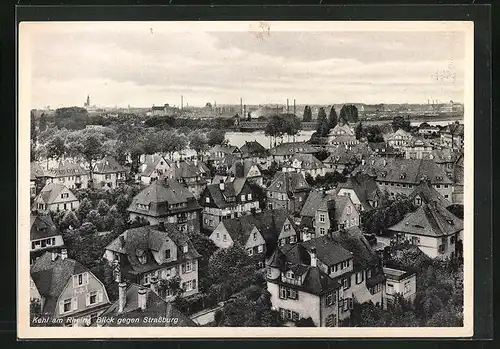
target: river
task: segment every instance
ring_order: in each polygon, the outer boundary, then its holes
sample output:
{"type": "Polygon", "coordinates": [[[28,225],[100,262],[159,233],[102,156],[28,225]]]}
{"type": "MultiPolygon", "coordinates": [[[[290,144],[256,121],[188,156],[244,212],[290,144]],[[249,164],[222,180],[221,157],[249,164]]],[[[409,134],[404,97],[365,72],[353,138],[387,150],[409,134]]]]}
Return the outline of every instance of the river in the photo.
{"type": "MultiPolygon", "coordinates": [[[[261,144],[266,148],[270,149],[270,137],[266,136],[263,131],[247,132],[235,132],[231,131],[226,133],[226,138],[231,145],[239,147],[244,146],[245,142],[252,141],[257,141],[261,144]]],[[[301,131],[299,135],[295,137],[295,141],[305,141],[309,140],[314,131],[301,131]]],[[[451,120],[424,121],[433,126],[439,125],[444,126],[455,122],[457,120],[451,120]]],[[[386,121],[367,121],[361,122],[364,124],[379,124],[388,123],[392,122],[388,120],[386,121]]],[[[411,121],[411,126],[417,126],[424,122],[422,119],[418,121],[411,121]]],[[[288,142],[288,136],[283,137],[283,142],[288,142]]],[[[463,119],[458,121],[463,122],[463,119]]],[[[292,138],[289,139],[292,141],[292,138]]]]}

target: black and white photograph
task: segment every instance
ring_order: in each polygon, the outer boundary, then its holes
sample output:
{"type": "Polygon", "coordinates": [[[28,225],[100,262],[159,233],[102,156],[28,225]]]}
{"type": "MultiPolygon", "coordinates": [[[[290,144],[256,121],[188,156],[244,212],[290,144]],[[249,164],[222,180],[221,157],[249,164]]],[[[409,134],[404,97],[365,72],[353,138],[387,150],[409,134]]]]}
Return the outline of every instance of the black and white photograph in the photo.
{"type": "Polygon", "coordinates": [[[274,337],[319,336],[323,337],[432,336],[462,337],[473,334],[473,150],[474,105],[473,22],[294,21],[82,22],[25,22],[19,24],[19,165],[19,229],[18,233],[19,331],[29,338],[114,337],[274,337]]]}

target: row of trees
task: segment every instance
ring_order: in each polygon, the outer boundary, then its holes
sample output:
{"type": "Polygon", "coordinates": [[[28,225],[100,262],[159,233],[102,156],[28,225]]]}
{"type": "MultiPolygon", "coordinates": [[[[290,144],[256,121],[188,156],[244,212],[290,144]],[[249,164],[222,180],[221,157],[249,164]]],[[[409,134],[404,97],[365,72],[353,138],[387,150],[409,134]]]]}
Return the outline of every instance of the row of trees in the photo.
{"type": "Polygon", "coordinates": [[[273,144],[270,146],[276,146],[277,139],[282,139],[286,135],[289,137],[294,137],[299,134],[299,133],[302,128],[299,118],[292,114],[283,114],[279,115],[272,115],[264,131],[266,136],[270,136],[270,140],[273,144]]]}

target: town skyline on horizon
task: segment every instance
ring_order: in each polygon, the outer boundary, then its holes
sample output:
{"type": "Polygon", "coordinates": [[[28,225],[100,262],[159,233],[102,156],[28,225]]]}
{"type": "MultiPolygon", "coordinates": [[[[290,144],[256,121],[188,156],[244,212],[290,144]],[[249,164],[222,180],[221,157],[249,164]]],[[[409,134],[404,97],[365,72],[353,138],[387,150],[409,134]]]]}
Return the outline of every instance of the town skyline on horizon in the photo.
{"type": "Polygon", "coordinates": [[[114,22],[102,24],[68,22],[56,25],[37,22],[35,30],[28,30],[30,56],[22,61],[31,68],[31,105],[35,108],[82,105],[88,93],[97,106],[125,106],[180,105],[180,96],[184,95],[184,105],[203,106],[208,102],[227,105],[237,105],[242,96],[245,104],[285,104],[287,99],[307,102],[311,105],[331,105],[333,99],[341,103],[388,104],[426,104],[429,99],[444,102],[464,100],[465,34],[460,31],[280,31],[259,32],[245,31],[216,31],[193,29],[172,30],[172,26],[161,22],[147,23],[114,22]]]}

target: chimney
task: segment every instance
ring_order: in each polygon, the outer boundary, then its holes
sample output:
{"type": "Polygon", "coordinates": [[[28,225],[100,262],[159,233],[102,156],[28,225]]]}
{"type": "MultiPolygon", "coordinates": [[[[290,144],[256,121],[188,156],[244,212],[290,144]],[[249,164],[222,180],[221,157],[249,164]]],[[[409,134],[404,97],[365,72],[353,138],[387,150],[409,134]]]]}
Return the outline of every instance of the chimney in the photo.
{"type": "Polygon", "coordinates": [[[139,308],[143,311],[146,310],[147,292],[147,290],[146,289],[141,287],[138,291],[138,297],[137,299],[139,308]]]}
{"type": "Polygon", "coordinates": [[[438,209],[437,208],[437,204],[436,200],[431,200],[430,203],[430,207],[434,210],[438,209]]]}
{"type": "Polygon", "coordinates": [[[67,253],[67,249],[62,249],[61,252],[61,259],[64,260],[68,257],[67,253]]]}
{"type": "Polygon", "coordinates": [[[121,269],[118,260],[114,260],[113,263],[113,270],[114,278],[115,282],[120,283],[121,281],[121,269]]]}
{"type": "Polygon", "coordinates": [[[150,283],[150,287],[151,291],[152,291],[156,294],[158,294],[158,283],[159,285],[158,279],[157,277],[153,277],[150,283]]]}
{"type": "Polygon", "coordinates": [[[123,313],[126,303],[126,289],[127,285],[125,282],[121,282],[118,286],[118,291],[119,294],[118,299],[118,313],[123,313]]]}
{"type": "Polygon", "coordinates": [[[159,230],[161,231],[165,231],[165,225],[163,221],[160,221],[158,225],[159,225],[159,230]]]}
{"type": "Polygon", "coordinates": [[[58,255],[56,252],[52,252],[51,255],[52,262],[53,261],[55,261],[57,259],[58,255]]]}
{"type": "Polygon", "coordinates": [[[316,248],[312,246],[310,256],[311,261],[310,264],[312,267],[316,267],[317,265],[317,261],[316,248]]]}
{"type": "Polygon", "coordinates": [[[225,190],[225,184],[223,179],[221,179],[219,185],[220,190],[223,191],[225,190]]]}
{"type": "Polygon", "coordinates": [[[362,159],[361,162],[362,165],[365,165],[365,159],[362,159]]]}

